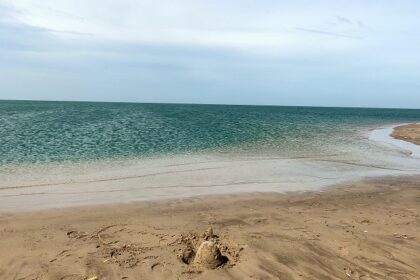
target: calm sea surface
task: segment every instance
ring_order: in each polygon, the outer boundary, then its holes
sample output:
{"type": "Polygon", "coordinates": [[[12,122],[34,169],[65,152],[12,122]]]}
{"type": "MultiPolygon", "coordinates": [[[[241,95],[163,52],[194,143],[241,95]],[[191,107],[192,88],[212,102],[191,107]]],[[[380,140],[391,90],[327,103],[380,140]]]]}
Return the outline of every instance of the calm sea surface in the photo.
{"type": "Polygon", "coordinates": [[[180,198],[205,195],[250,192],[280,192],[320,190],[324,187],[372,177],[420,174],[420,158],[410,155],[410,149],[389,137],[392,126],[420,120],[420,110],[410,110],[249,106],[110,103],[66,102],[0,101],[0,211],[15,211],[150,200],[180,198]]]}
{"type": "Polygon", "coordinates": [[[420,121],[420,110],[378,109],[254,106],[155,104],[116,103],[7,101],[0,101],[0,165],[14,165],[24,163],[43,163],[108,159],[139,158],[151,156],[198,153],[225,153],[274,154],[282,156],[300,156],[308,154],[338,153],[353,150],[361,155],[371,148],[368,144],[359,145],[360,131],[381,126],[416,121],[420,121]]]}

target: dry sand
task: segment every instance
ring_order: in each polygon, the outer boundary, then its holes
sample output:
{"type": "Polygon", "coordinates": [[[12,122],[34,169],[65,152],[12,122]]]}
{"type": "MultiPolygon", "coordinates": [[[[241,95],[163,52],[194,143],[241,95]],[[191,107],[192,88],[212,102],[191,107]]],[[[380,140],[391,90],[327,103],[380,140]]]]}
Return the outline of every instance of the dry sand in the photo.
{"type": "Polygon", "coordinates": [[[407,141],[415,144],[420,145],[420,123],[415,123],[417,124],[410,124],[396,127],[391,135],[395,138],[407,141]]]}
{"type": "Polygon", "coordinates": [[[0,279],[267,279],[420,279],[420,178],[400,178],[379,179],[331,189],[324,192],[282,194],[254,194],[231,196],[198,198],[160,202],[138,203],[99,207],[13,214],[1,214],[0,219],[0,279]],[[227,262],[217,269],[207,269],[193,261],[194,253],[204,239],[214,242],[227,262]],[[215,234],[200,235],[211,226],[215,234]]]}

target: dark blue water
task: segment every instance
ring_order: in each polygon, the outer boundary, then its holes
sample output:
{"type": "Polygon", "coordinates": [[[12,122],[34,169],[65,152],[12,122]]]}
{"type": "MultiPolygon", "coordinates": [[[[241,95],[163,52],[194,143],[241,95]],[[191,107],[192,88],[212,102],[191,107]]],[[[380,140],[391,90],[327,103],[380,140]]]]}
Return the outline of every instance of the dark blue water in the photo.
{"type": "Polygon", "coordinates": [[[299,107],[204,105],[160,104],[72,102],[0,101],[0,165],[11,164],[89,160],[130,157],[134,158],[158,155],[211,152],[266,152],[284,155],[331,151],[342,145],[349,144],[360,129],[367,129],[382,125],[416,121],[420,121],[420,110],[299,107]]]}

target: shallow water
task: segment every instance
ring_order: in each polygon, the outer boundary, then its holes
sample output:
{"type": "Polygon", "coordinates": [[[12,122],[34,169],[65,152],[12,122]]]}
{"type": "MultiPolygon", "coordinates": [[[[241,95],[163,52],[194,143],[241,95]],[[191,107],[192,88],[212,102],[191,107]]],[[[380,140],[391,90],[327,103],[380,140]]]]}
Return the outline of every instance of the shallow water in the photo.
{"type": "Polygon", "coordinates": [[[176,198],[200,195],[241,192],[270,191],[280,192],[314,190],[330,185],[371,176],[418,174],[420,169],[419,160],[407,153],[406,148],[385,143],[387,139],[370,135],[374,129],[420,120],[420,110],[243,106],[152,104],[54,102],[34,102],[0,101],[0,211],[10,211],[158,199],[176,198]]]}
{"type": "Polygon", "coordinates": [[[389,147],[394,147],[406,152],[412,157],[414,157],[420,159],[420,146],[400,139],[397,139],[391,136],[391,135],[393,131],[393,127],[388,127],[384,128],[380,128],[373,131],[370,135],[369,139],[375,141],[380,142],[380,143],[389,145],[389,147]]]}

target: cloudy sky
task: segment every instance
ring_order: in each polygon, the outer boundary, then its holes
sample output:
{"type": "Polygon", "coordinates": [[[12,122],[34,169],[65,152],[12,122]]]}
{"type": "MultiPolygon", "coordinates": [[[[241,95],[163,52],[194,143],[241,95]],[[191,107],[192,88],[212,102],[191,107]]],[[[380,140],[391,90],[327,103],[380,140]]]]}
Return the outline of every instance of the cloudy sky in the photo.
{"type": "Polygon", "coordinates": [[[177,0],[113,0],[0,0],[0,99],[82,100],[147,102],[250,104],[336,106],[388,107],[420,108],[420,2],[416,0],[391,1],[385,0],[301,0],[293,1],[271,0],[177,0]]]}

